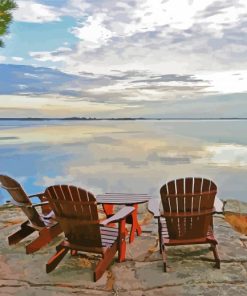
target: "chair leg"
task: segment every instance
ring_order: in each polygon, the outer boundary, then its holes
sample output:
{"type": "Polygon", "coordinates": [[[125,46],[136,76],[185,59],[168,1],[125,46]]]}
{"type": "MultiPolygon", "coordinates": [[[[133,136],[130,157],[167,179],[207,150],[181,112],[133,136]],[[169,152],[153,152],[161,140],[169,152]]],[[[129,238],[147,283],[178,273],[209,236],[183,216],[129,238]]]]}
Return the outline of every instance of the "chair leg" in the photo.
{"type": "Polygon", "coordinates": [[[79,253],[77,252],[79,251],[71,249],[71,251],[70,249],[71,256],[75,256],[79,253]]]}
{"type": "Polygon", "coordinates": [[[12,245],[17,243],[23,239],[28,236],[36,230],[28,225],[29,221],[24,222],[26,223],[21,224],[21,229],[8,237],[8,241],[9,245],[12,245]]]}
{"type": "Polygon", "coordinates": [[[59,245],[59,246],[56,247],[57,251],[56,254],[51,257],[46,265],[46,272],[49,273],[54,270],[67,253],[69,250],[69,248],[63,247],[59,245]]]}
{"type": "Polygon", "coordinates": [[[167,258],[165,245],[163,243],[162,247],[162,251],[163,265],[164,272],[167,272],[167,258]]]}
{"type": "Polygon", "coordinates": [[[33,253],[37,251],[41,248],[47,244],[58,235],[62,232],[62,231],[59,224],[56,224],[50,228],[46,228],[42,229],[39,233],[39,237],[26,246],[26,253],[28,254],[33,253]]]}
{"type": "Polygon", "coordinates": [[[211,249],[213,252],[215,260],[215,267],[219,269],[220,269],[220,257],[219,259],[217,244],[215,243],[211,243],[211,249]]]}
{"type": "Polygon", "coordinates": [[[123,262],[125,260],[126,252],[126,243],[125,239],[126,235],[125,222],[125,220],[121,220],[120,222],[119,229],[118,249],[118,262],[123,262]]]}
{"type": "Polygon", "coordinates": [[[131,243],[133,242],[135,237],[135,234],[136,232],[139,237],[141,235],[142,231],[138,221],[137,213],[138,209],[138,205],[137,204],[133,204],[132,206],[136,209],[127,217],[126,221],[128,221],[128,218],[131,217],[131,222],[132,226],[131,227],[129,239],[129,243],[131,243]]]}
{"type": "Polygon", "coordinates": [[[115,242],[111,247],[107,249],[105,253],[104,252],[103,257],[99,262],[96,267],[94,271],[94,281],[96,282],[103,274],[112,261],[117,251],[117,242],[115,242]]]}
{"type": "Polygon", "coordinates": [[[159,243],[159,249],[161,255],[162,253],[162,228],[161,223],[159,218],[158,223],[158,229],[159,243]]]}

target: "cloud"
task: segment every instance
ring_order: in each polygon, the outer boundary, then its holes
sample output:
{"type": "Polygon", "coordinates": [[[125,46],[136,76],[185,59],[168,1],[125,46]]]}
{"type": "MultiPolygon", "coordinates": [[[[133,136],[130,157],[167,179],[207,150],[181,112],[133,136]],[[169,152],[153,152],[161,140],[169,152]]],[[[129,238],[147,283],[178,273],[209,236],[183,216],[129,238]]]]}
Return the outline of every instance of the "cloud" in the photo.
{"type": "MultiPolygon", "coordinates": [[[[221,71],[229,69],[229,67],[240,70],[247,66],[247,62],[243,60],[246,55],[247,46],[243,29],[246,25],[247,18],[245,13],[247,5],[243,0],[230,1],[216,1],[212,0],[198,1],[180,1],[170,0],[166,1],[138,0],[120,2],[107,0],[97,1],[89,1],[75,0],[69,2],[64,12],[69,13],[77,11],[75,15],[79,24],[71,29],[71,33],[79,38],[79,44],[65,57],[63,53],[57,53],[56,60],[60,54],[66,70],[77,72],[84,71],[103,74],[110,73],[114,70],[128,71],[132,70],[145,71],[149,70],[158,74],[168,74],[173,73],[186,74],[197,73],[210,70],[215,71],[221,71]]],[[[48,56],[46,60],[53,61],[53,56],[48,56]]],[[[42,54],[47,56],[47,51],[42,54]]]]}
{"type": "Polygon", "coordinates": [[[1,56],[0,54],[0,63],[5,61],[6,59],[6,57],[5,56],[1,56]]]}
{"type": "Polygon", "coordinates": [[[50,51],[34,52],[29,52],[29,55],[36,60],[44,62],[46,61],[57,62],[66,61],[66,59],[70,53],[71,53],[72,49],[67,47],[59,47],[57,50],[49,52],[50,51]]]}
{"type": "Polygon", "coordinates": [[[151,72],[139,71],[116,71],[111,74],[104,75],[84,72],[75,75],[57,70],[43,67],[36,67],[20,65],[3,65],[0,65],[0,72],[5,73],[0,82],[1,94],[36,95],[59,95],[71,102],[85,101],[95,103],[109,104],[113,106],[119,104],[128,105],[135,108],[141,104],[146,104],[148,109],[148,103],[172,102],[171,103],[197,100],[202,101],[203,97],[206,97],[218,94],[223,95],[230,93],[243,93],[247,92],[247,71],[235,71],[208,73],[197,75],[190,75],[168,74],[158,75],[151,72]]]}
{"type": "Polygon", "coordinates": [[[243,70],[247,65],[245,57],[247,53],[247,43],[244,29],[247,23],[247,16],[246,12],[247,4],[242,0],[217,1],[213,0],[197,1],[186,1],[170,0],[166,1],[156,0],[111,1],[107,0],[97,1],[73,0],[59,10],[61,14],[74,16],[79,23],[69,31],[79,39],[77,45],[65,52],[59,48],[52,51],[39,51],[30,53],[31,57],[40,62],[61,62],[60,68],[66,71],[77,73],[86,72],[97,74],[110,74],[117,69],[123,72],[134,70],[139,71],[149,71],[159,75],[180,74],[199,74],[203,72],[219,72],[228,71],[229,67],[236,70],[243,70]]]}
{"type": "Polygon", "coordinates": [[[205,150],[209,153],[209,157],[205,159],[205,162],[219,166],[235,167],[240,166],[246,166],[247,162],[247,147],[242,145],[225,144],[223,145],[213,145],[205,147],[205,150]]]}
{"type": "Polygon", "coordinates": [[[12,60],[19,62],[24,60],[22,59],[24,58],[15,56],[11,58],[13,59],[12,60]]]}
{"type": "Polygon", "coordinates": [[[60,14],[59,9],[55,9],[54,7],[45,5],[42,4],[32,0],[28,1],[21,0],[17,1],[18,7],[14,12],[13,14],[15,22],[16,21],[34,23],[42,23],[49,22],[60,21],[60,17],[61,13],[60,14]]]}
{"type": "MultiPolygon", "coordinates": [[[[37,8],[33,14],[29,12],[33,5],[43,5],[51,14],[40,16],[42,22],[57,20],[65,16],[73,17],[73,23],[69,17],[70,34],[77,42],[72,44],[63,40],[58,48],[44,47],[29,52],[30,62],[38,65],[53,66],[54,70],[43,67],[37,68],[21,68],[10,71],[1,86],[2,93],[6,94],[33,95],[53,95],[70,102],[87,102],[114,106],[118,104],[126,106],[121,109],[123,116],[162,116],[167,113],[171,116],[180,116],[181,114],[211,116],[217,114],[239,114],[244,115],[244,97],[247,92],[246,56],[247,52],[246,28],[247,22],[247,2],[243,0],[207,0],[203,1],[157,0],[130,0],[126,1],[96,0],[79,0],[63,1],[61,7],[54,1],[37,2],[20,0],[22,4],[29,5],[26,14],[36,22],[39,18],[35,15],[43,12],[37,8]],[[233,104],[239,94],[241,109],[233,104]]],[[[23,11],[22,18],[27,18],[23,11]]]]}
{"type": "Polygon", "coordinates": [[[243,70],[241,71],[228,71],[211,73],[207,73],[199,75],[198,74],[198,79],[199,77],[203,80],[205,80],[209,81],[209,85],[206,91],[210,91],[219,93],[223,94],[234,93],[247,93],[247,70],[243,70]]]}
{"type": "Polygon", "coordinates": [[[24,90],[25,85],[25,94],[58,94],[62,91],[69,89],[73,89],[73,84],[78,84],[84,85],[89,82],[87,78],[83,83],[83,78],[79,76],[64,73],[58,70],[42,67],[35,67],[23,65],[16,65],[0,64],[0,73],[4,73],[4,76],[1,77],[0,84],[0,94],[23,94],[20,89],[24,90]]]}
{"type": "Polygon", "coordinates": [[[71,33],[73,34],[80,39],[83,40],[85,47],[90,48],[97,48],[102,46],[108,43],[106,42],[114,36],[112,32],[103,25],[104,20],[107,16],[105,14],[101,13],[102,14],[97,14],[93,16],[89,16],[86,22],[83,22],[82,26],[80,27],[75,27],[71,29],[71,33]]]}

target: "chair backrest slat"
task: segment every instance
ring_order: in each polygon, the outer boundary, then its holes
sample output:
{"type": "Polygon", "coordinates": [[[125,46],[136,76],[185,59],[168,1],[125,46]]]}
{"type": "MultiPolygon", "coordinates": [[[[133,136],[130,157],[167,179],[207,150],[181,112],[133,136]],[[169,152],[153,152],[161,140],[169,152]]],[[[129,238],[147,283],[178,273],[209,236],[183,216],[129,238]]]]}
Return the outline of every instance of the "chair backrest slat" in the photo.
{"type": "Polygon", "coordinates": [[[203,210],[213,210],[215,196],[217,192],[217,187],[212,181],[201,178],[185,178],[171,181],[161,187],[160,192],[164,212],[169,212],[170,214],[166,216],[166,223],[170,238],[175,239],[189,239],[205,237],[210,223],[212,223],[212,214],[195,215],[194,214],[198,212],[198,214],[203,210]],[[190,216],[182,217],[177,217],[178,213],[194,213],[190,216]]]}
{"type": "Polygon", "coordinates": [[[47,188],[44,194],[47,197],[64,233],[70,243],[88,247],[102,247],[97,206],[96,197],[90,192],[78,187],[69,185],[55,185],[47,188]]]}
{"type": "Polygon", "coordinates": [[[5,175],[0,175],[0,187],[1,187],[8,191],[8,192],[15,201],[19,203],[23,203],[24,204],[21,208],[22,210],[28,218],[33,225],[41,227],[45,227],[45,223],[44,223],[36,209],[32,207],[25,207],[26,204],[28,206],[33,205],[32,204],[30,200],[20,184],[17,181],[10,177],[5,175]]]}

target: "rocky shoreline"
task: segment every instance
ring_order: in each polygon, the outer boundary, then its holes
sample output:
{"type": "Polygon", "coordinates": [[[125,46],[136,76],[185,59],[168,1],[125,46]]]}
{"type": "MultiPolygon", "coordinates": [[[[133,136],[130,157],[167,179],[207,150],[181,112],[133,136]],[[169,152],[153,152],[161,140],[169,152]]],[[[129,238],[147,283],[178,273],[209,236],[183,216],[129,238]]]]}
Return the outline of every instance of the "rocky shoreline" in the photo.
{"type": "MultiPolygon", "coordinates": [[[[222,262],[220,270],[214,269],[213,256],[207,245],[198,245],[175,247],[168,248],[168,272],[164,273],[162,269],[162,258],[158,251],[157,230],[157,225],[146,210],[142,210],[139,218],[142,222],[143,234],[135,239],[134,243],[127,245],[127,260],[123,263],[115,262],[98,282],[93,283],[91,267],[95,262],[96,256],[91,256],[80,255],[72,257],[69,254],[52,274],[45,274],[45,264],[53,253],[57,244],[62,238],[62,234],[49,245],[32,255],[26,255],[24,246],[36,235],[34,234],[15,246],[7,246],[7,236],[12,233],[25,218],[21,211],[11,205],[2,205],[0,209],[0,223],[1,235],[0,245],[1,252],[0,257],[0,295],[93,295],[120,295],[149,296],[158,294],[167,296],[192,295],[246,295],[247,287],[247,243],[246,236],[235,231],[222,215],[218,214],[214,216],[214,230],[219,243],[219,252],[222,262]]],[[[225,205],[225,215],[230,214],[243,217],[247,212],[247,203],[240,203],[236,201],[227,201],[225,205]]]]}

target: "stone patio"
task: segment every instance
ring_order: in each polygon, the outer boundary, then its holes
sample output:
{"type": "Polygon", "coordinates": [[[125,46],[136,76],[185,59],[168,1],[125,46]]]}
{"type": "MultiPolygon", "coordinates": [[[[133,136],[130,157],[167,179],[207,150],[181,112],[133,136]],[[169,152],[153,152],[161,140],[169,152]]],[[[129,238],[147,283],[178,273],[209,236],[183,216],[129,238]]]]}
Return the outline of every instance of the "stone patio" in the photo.
{"type": "Polygon", "coordinates": [[[61,235],[49,245],[32,255],[26,255],[24,246],[36,236],[34,234],[15,246],[7,246],[7,236],[16,230],[18,226],[25,218],[20,210],[10,205],[0,206],[0,227],[1,231],[0,250],[0,295],[92,295],[131,295],[138,296],[145,295],[149,296],[158,294],[167,296],[192,295],[247,295],[247,241],[244,236],[234,231],[221,214],[214,217],[215,233],[219,243],[219,253],[222,261],[220,270],[214,269],[213,256],[207,245],[199,245],[168,248],[168,273],[163,272],[161,255],[159,254],[157,242],[157,226],[145,210],[139,218],[144,223],[142,236],[136,238],[131,245],[127,244],[127,258],[125,263],[114,262],[100,280],[94,284],[92,277],[92,268],[95,264],[97,256],[87,256],[82,254],[74,257],[67,255],[55,271],[49,274],[45,273],[45,264],[55,251],[55,247],[64,236],[61,235]]]}

